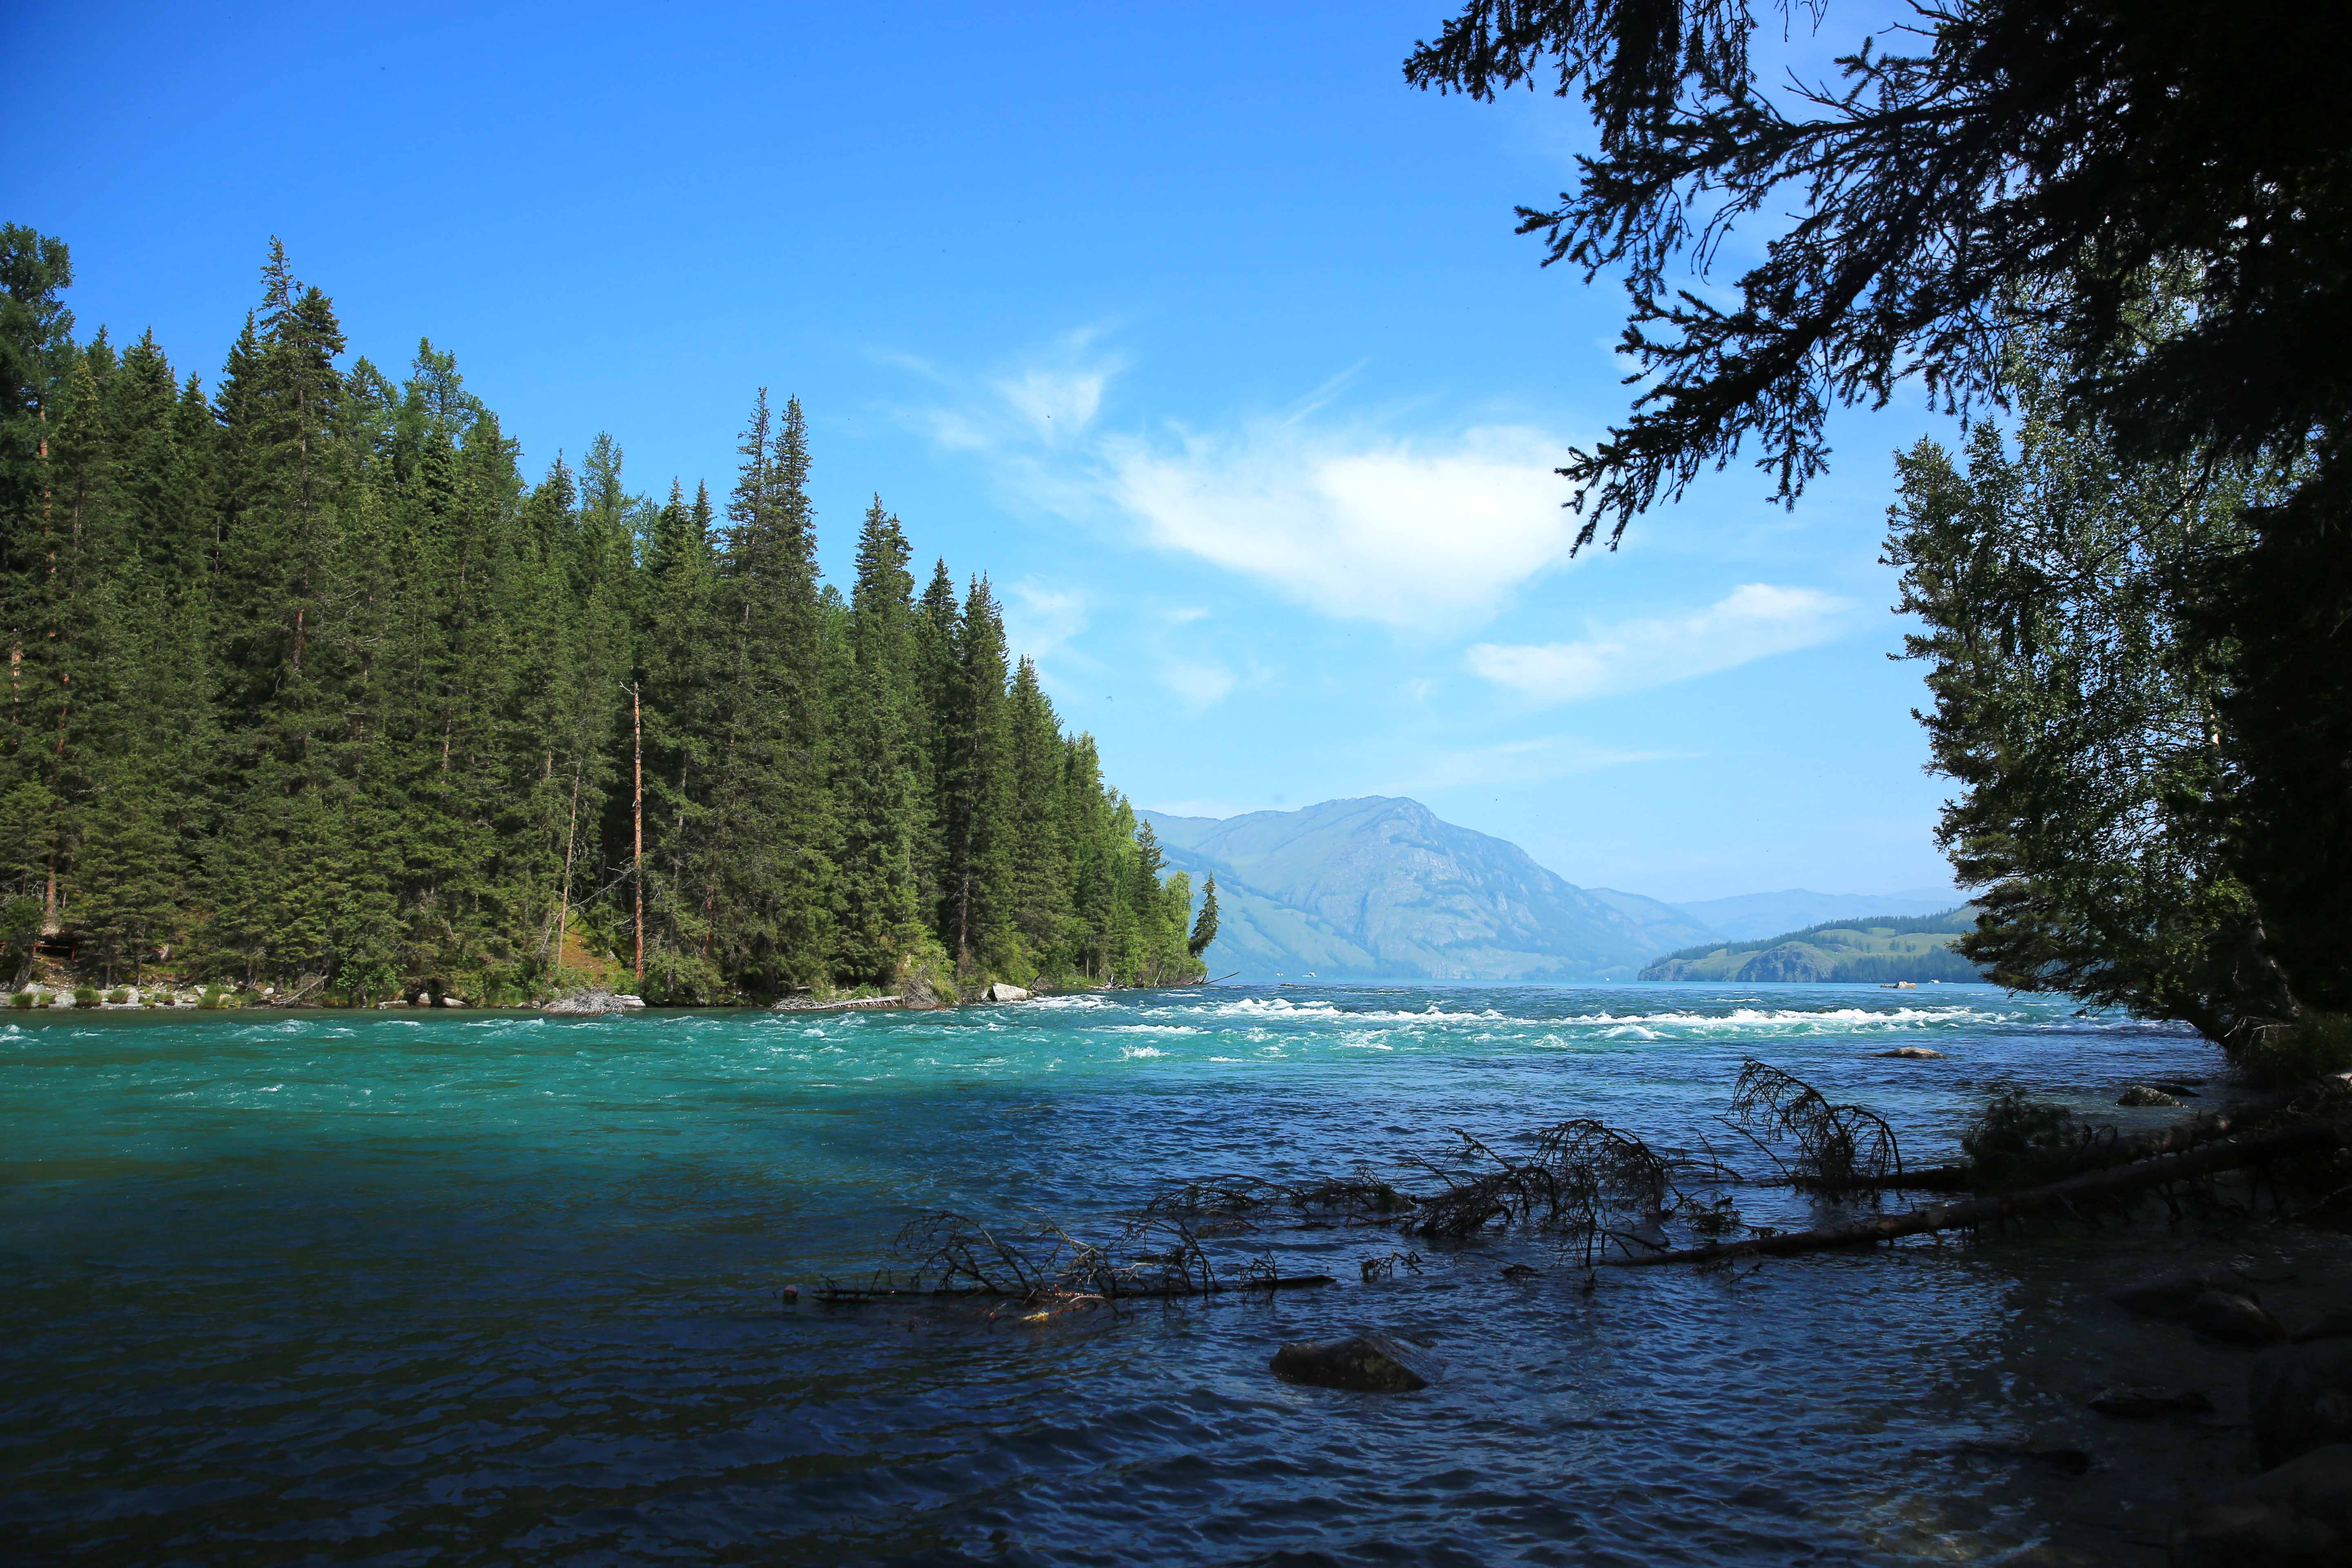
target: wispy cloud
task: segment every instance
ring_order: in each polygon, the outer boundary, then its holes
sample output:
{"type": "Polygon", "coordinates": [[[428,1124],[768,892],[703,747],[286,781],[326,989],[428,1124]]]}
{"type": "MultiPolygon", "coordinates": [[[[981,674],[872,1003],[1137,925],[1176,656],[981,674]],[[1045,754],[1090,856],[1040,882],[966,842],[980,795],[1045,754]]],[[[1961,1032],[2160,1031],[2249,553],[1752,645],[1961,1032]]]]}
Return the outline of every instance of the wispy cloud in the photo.
{"type": "Polygon", "coordinates": [[[1526,785],[1574,774],[1654,762],[1686,759],[1697,753],[1664,750],[1641,750],[1600,746],[1571,736],[1552,736],[1426,754],[1417,758],[1414,772],[1386,785],[1396,792],[1433,791],[1475,785],[1526,785]]]}
{"type": "Polygon", "coordinates": [[[1016,658],[1024,654],[1042,661],[1059,652],[1090,624],[1086,595],[1076,589],[1052,587],[1031,579],[1011,584],[1002,604],[1009,650],[1016,658]]]}
{"type": "Polygon", "coordinates": [[[1562,702],[1657,688],[1829,640],[1844,631],[1852,604],[1816,590],[1757,584],[1741,586],[1713,605],[1686,616],[1636,620],[1601,629],[1584,640],[1538,645],[1477,644],[1467,651],[1473,671],[1542,702],[1562,702]]]}
{"type": "Polygon", "coordinates": [[[1286,598],[1328,615],[1433,632],[1465,629],[1489,618],[1522,584],[1567,560],[1576,527],[1557,468],[1567,443],[1528,426],[1487,425],[1413,439],[1328,418],[1326,406],[1349,377],[1344,372],[1285,414],[1203,429],[1168,425],[1144,430],[1103,430],[1106,400],[1124,363],[1085,332],[1073,334],[1034,363],[973,384],[950,406],[908,410],[908,416],[942,447],[985,454],[1001,482],[1032,505],[1091,524],[1120,521],[1142,542],[1244,574],[1286,598]]]}
{"type": "Polygon", "coordinates": [[[1163,684],[1191,709],[1197,710],[1213,705],[1230,694],[1239,681],[1234,672],[1220,664],[1177,659],[1167,662],[1159,674],[1163,684]]]}
{"type": "Polygon", "coordinates": [[[1116,363],[1080,369],[1027,368],[1015,378],[998,379],[991,384],[995,392],[1013,411],[1026,421],[1035,437],[1053,447],[1079,438],[1099,412],[1105,387],[1118,368],[1116,363]]]}

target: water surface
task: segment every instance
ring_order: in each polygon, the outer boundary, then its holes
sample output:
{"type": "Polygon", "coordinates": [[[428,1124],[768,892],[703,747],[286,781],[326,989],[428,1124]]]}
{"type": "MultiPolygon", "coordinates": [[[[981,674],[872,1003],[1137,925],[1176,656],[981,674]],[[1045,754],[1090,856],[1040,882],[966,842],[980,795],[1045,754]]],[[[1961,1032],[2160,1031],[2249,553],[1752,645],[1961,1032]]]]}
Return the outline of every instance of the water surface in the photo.
{"type": "MultiPolygon", "coordinates": [[[[1591,1113],[1666,1143],[1714,1142],[1754,1174],[1769,1165],[1716,1122],[1743,1057],[1760,1056],[1891,1118],[1912,1161],[1944,1159],[1974,1106],[2012,1080],[2129,1122],[2179,1113],[2114,1111],[2124,1085],[2219,1067],[2194,1037],[1980,988],[1350,987],[1130,993],[927,1016],[674,1013],[579,1021],[501,1013],[55,1015],[0,1027],[0,1535],[22,1559],[100,1563],[2160,1563],[2163,1525],[2182,1496],[2252,1467],[2242,1417],[2244,1357],[2120,1315],[2099,1299],[2114,1282],[2186,1258],[2242,1257],[2280,1281],[2267,1296],[2290,1321],[2348,1279],[2344,1238],[2276,1228],[2072,1227],[1715,1271],[1604,1271],[1595,1287],[1538,1240],[1498,1238],[1451,1249],[1345,1227],[1220,1242],[1228,1265],[1271,1246],[1284,1268],[1339,1274],[1334,1289],[1129,1310],[1113,1320],[1030,1328],[961,1313],[783,1305],[777,1289],[888,1263],[891,1233],[925,1208],[1087,1228],[1172,1178],[1220,1171],[1296,1178],[1443,1152],[1458,1126],[1501,1146],[1561,1117],[1591,1113]],[[1282,1385],[1264,1367],[1280,1342],[1366,1329],[1421,1338],[1447,1362],[1445,1380],[1415,1396],[1354,1395],[1282,1385]],[[2207,1424],[2106,1424],[2082,1400],[2119,1375],[2204,1385],[2221,1408],[2207,1424]],[[1423,1272],[1367,1286],[1360,1260],[1408,1245],[1423,1272]],[[2077,1476],[2031,1455],[2071,1447],[2092,1457],[2077,1476]],[[1874,1055],[1908,1043],[1947,1053],[1924,1063],[1874,1055]]],[[[1750,1222],[1801,1226],[1819,1216],[1784,1190],[1741,1194],[1750,1222]]]]}

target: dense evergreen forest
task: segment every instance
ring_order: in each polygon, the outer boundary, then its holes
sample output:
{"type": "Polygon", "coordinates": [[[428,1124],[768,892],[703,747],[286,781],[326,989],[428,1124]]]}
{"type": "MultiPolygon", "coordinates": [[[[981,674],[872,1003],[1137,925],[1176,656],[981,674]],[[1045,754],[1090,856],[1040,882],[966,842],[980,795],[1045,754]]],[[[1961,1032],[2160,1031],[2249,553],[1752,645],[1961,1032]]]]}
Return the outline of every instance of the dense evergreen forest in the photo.
{"type": "Polygon", "coordinates": [[[518,445],[428,341],[400,384],[347,349],[328,296],[298,280],[274,241],[258,300],[210,389],[152,341],[74,336],[66,246],[14,225],[0,235],[0,512],[9,688],[0,770],[0,936],[20,980],[37,947],[110,983],[156,967],[359,1004],[421,990],[515,1002],[593,980],[635,980],[653,1001],[710,1002],[935,977],[1134,984],[1197,978],[1187,877],[1164,877],[1154,835],[1104,781],[1091,738],[1066,735],[1028,658],[1012,664],[987,576],[959,585],[941,561],[918,593],[906,532],[877,498],[864,515],[849,593],[821,580],[803,409],[753,402],[723,515],[705,488],[633,495],[609,435],[527,479],[518,445]]]}

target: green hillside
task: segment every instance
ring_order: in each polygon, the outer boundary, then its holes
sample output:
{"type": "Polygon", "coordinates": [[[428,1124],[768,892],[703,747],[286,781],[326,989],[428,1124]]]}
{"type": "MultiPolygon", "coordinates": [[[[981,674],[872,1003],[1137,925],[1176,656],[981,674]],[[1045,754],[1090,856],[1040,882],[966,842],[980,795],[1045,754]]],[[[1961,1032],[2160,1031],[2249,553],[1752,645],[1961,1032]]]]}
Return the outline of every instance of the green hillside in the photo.
{"type": "Polygon", "coordinates": [[[1826,922],[1762,940],[1703,944],[1680,950],[1645,967],[1639,977],[1644,980],[1748,983],[1788,982],[1864,984],[1978,982],[1983,978],[1974,966],[1948,949],[1952,937],[1975,928],[1976,908],[1968,904],[1939,914],[1921,917],[1877,917],[1826,922]]]}

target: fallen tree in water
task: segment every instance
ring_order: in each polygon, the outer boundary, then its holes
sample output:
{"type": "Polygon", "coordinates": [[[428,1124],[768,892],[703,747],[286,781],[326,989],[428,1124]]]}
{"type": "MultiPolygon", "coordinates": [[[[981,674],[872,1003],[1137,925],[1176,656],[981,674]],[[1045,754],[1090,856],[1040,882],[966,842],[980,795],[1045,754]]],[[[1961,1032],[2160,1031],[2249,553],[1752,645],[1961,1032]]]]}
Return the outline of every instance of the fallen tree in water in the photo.
{"type": "MultiPolygon", "coordinates": [[[[1052,1225],[1007,1233],[945,1210],[920,1215],[900,1233],[897,1249],[916,1261],[903,1273],[882,1269],[861,1284],[825,1280],[816,1297],[833,1302],[974,1297],[1014,1300],[1052,1312],[1069,1306],[1330,1285],[1330,1274],[1282,1274],[1270,1250],[1221,1272],[1202,1240],[1278,1227],[1373,1226],[1440,1241],[1465,1241],[1491,1229],[1524,1229],[1550,1237],[1585,1268],[1698,1264],[1849,1248],[2053,1213],[2082,1217],[2094,1207],[2127,1209],[2158,1195],[2178,1214],[2184,1197],[2211,1195],[2200,1184],[2232,1171],[2320,1157],[2296,1178],[2352,1207],[2352,1089],[2337,1081],[2127,1137],[2012,1090],[1991,1100],[1962,1140],[1966,1163],[1906,1169],[1893,1126],[1867,1107],[1837,1103],[1784,1069],[1748,1058],[1724,1121],[1775,1163],[1783,1183],[1834,1202],[1879,1205],[1890,1190],[1929,1185],[1974,1192],[1976,1196],[1793,1232],[1748,1226],[1726,1188],[1752,1184],[1701,1141],[1703,1153],[1661,1147],[1591,1117],[1570,1118],[1521,1135],[1512,1153],[1461,1128],[1446,1153],[1403,1161],[1436,1185],[1411,1193],[1360,1163],[1349,1174],[1295,1182],[1230,1173],[1186,1179],[1154,1193],[1099,1243],[1052,1225]],[[1673,1229],[1701,1241],[1671,1246],[1673,1229]]],[[[1419,1270],[1419,1254],[1393,1252],[1359,1261],[1367,1283],[1419,1270]]]]}
{"type": "Polygon", "coordinates": [[[1279,1289],[1331,1284],[1331,1275],[1281,1275],[1270,1257],[1250,1262],[1235,1279],[1222,1279],[1191,1226],[1164,1215],[1148,1214],[1127,1222],[1108,1244],[1076,1238],[1057,1226],[1025,1235],[1003,1234],[952,1211],[932,1211],[908,1223],[898,1238],[898,1250],[918,1259],[906,1274],[881,1271],[861,1285],[826,1279],[814,1293],[819,1301],[839,1304],[908,1299],[1001,1298],[1037,1306],[1206,1296],[1236,1289],[1279,1289]]]}
{"type": "Polygon", "coordinates": [[[2340,1150],[2352,1145],[2352,1121],[2314,1120],[2226,1137],[2180,1153],[2165,1153],[2042,1185],[1805,1231],[1759,1235],[1739,1241],[1712,1242],[1686,1249],[1628,1255],[1606,1261],[1619,1267],[1682,1263],[1706,1264],[1749,1257],[1778,1256],[1873,1245],[1911,1236],[1980,1226],[2055,1210],[2074,1211],[2075,1205],[2134,1198],[2170,1185],[2294,1155],[2340,1150]]]}

